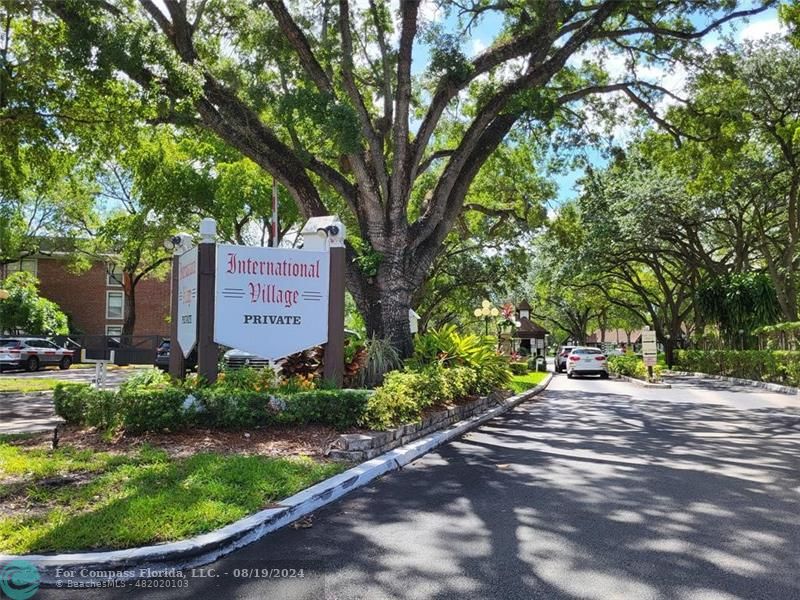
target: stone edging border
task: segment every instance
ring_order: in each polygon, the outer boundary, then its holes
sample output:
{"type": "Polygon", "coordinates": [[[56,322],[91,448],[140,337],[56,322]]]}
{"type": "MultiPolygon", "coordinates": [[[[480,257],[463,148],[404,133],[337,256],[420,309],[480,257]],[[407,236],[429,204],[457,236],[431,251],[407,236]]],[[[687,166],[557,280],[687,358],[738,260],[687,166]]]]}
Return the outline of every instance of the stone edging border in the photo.
{"type": "Polygon", "coordinates": [[[122,573],[117,580],[134,579],[142,569],[161,570],[167,568],[186,569],[210,563],[336,500],[347,493],[360,487],[389,472],[399,469],[440,445],[507,411],[544,390],[553,378],[550,372],[545,380],[536,387],[501,401],[495,407],[457,423],[450,428],[436,432],[399,447],[308,488],[280,502],[279,507],[266,509],[214,531],[181,541],[116,551],[72,553],[48,555],[0,555],[0,563],[22,558],[38,567],[43,587],[54,586],[61,579],[57,575],[57,569],[75,571],[77,576],[69,577],[71,581],[95,582],[108,581],[108,571],[131,571],[133,575],[122,573]],[[100,577],[90,575],[93,570],[102,572],[100,577]]]}
{"type": "Polygon", "coordinates": [[[797,388],[769,382],[764,382],[746,379],[717,375],[713,375],[700,372],[674,371],[665,371],[664,373],[670,375],[684,376],[703,377],[759,388],[779,393],[791,395],[800,395],[800,388],[797,388]]]}

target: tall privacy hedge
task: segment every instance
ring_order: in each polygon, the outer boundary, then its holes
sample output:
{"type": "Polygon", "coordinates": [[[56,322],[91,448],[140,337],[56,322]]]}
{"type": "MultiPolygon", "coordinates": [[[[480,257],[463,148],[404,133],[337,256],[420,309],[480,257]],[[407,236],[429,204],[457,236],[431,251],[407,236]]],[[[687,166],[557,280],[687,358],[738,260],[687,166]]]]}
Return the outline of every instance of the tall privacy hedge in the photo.
{"type": "Polygon", "coordinates": [[[720,375],[783,384],[793,386],[800,386],[800,351],[738,350],[677,350],[675,354],[675,367],[680,370],[701,372],[713,375],[720,375]]]}

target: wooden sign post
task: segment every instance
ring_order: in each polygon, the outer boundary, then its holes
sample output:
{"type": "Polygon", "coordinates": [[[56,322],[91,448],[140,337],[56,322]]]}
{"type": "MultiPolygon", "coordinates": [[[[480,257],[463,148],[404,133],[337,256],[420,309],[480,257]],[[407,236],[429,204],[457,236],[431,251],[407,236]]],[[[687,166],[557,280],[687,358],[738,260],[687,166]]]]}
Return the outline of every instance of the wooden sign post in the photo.
{"type": "Polygon", "coordinates": [[[219,351],[214,335],[216,247],[216,223],[214,219],[206,218],[201,221],[200,227],[201,241],[198,247],[197,306],[198,322],[197,341],[198,363],[198,373],[201,378],[210,384],[216,382],[218,374],[219,351]]]}
{"type": "Polygon", "coordinates": [[[345,248],[343,244],[339,246],[330,246],[329,300],[328,309],[328,340],[325,345],[323,378],[327,381],[338,388],[342,388],[344,371],[344,320],[345,316],[344,297],[345,257],[345,248]]]}

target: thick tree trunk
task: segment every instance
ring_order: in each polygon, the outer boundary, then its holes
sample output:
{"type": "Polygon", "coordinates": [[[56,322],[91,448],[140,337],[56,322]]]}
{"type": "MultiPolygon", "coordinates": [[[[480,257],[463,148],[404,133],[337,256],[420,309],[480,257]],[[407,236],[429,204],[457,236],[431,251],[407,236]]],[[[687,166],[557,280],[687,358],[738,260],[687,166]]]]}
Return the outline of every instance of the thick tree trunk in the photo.
{"type": "Polygon", "coordinates": [[[133,335],[136,321],[136,308],[135,285],[130,284],[130,285],[125,286],[124,295],[124,301],[125,311],[122,332],[123,335],[129,336],[133,335]]]}
{"type": "MultiPolygon", "coordinates": [[[[381,338],[389,340],[402,357],[409,357],[413,351],[413,344],[410,328],[409,315],[414,290],[420,285],[428,269],[418,268],[410,274],[405,245],[399,244],[383,245],[384,249],[381,262],[374,276],[366,276],[359,272],[350,273],[351,278],[360,280],[356,286],[348,286],[365,321],[368,336],[381,338]]],[[[358,266],[351,263],[350,268],[356,271],[358,266]]]]}
{"type": "Polygon", "coordinates": [[[364,314],[365,318],[368,336],[388,339],[402,357],[409,357],[413,352],[413,342],[410,330],[409,313],[411,306],[411,294],[407,292],[398,292],[376,286],[374,291],[371,295],[371,303],[364,314]]]}

